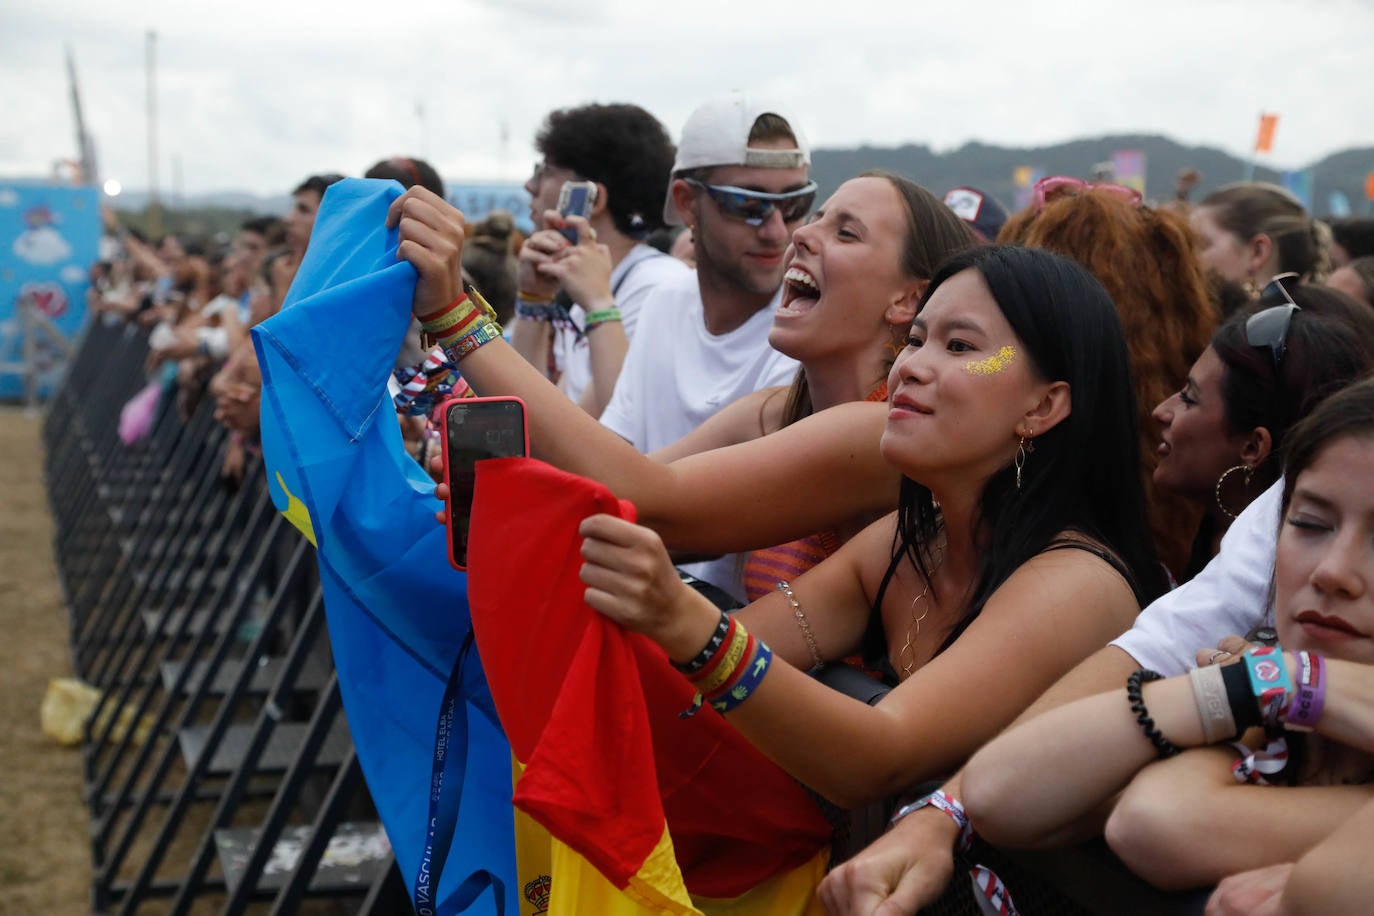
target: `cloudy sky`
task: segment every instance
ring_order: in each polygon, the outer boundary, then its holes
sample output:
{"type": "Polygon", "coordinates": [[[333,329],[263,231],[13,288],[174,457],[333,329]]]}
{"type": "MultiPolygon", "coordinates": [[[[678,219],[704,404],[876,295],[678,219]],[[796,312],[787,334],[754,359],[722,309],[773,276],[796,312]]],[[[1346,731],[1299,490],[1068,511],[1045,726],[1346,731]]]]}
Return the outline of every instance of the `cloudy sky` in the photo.
{"type": "Polygon", "coordinates": [[[1023,146],[1116,132],[1154,132],[1243,154],[1252,142],[1260,110],[1281,113],[1272,162],[1294,168],[1348,146],[1374,146],[1374,0],[945,0],[842,0],[828,3],[773,0],[580,0],[401,0],[397,2],[266,0],[103,2],[92,0],[10,0],[0,4],[0,177],[42,176],[75,151],[63,53],[68,45],[75,53],[88,126],[96,138],[103,175],[136,189],[149,184],[144,35],[157,33],[158,181],[165,195],[179,181],[184,193],[234,189],[270,194],[286,191],[311,171],[359,173],[376,160],[399,152],[428,158],[447,179],[523,180],[533,161],[530,139],[547,110],[592,101],[633,101],[656,113],[674,135],[698,100],[733,89],[750,89],[790,103],[814,146],[923,142],[944,150],[970,140],[1023,146]]]}

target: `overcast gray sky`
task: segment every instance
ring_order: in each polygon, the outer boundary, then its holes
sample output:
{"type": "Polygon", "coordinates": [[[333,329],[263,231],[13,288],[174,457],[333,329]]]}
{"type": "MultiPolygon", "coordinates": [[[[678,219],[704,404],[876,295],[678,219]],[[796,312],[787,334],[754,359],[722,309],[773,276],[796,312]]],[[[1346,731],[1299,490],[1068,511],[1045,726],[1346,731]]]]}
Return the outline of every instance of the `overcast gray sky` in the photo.
{"type": "Polygon", "coordinates": [[[64,44],[75,52],[88,124],[97,141],[103,175],[136,189],[148,185],[144,33],[156,30],[159,186],[171,191],[176,156],[185,193],[231,189],[280,194],[312,171],[359,173],[379,158],[402,152],[428,158],[448,180],[524,180],[533,161],[531,137],[548,109],[592,101],[633,101],[656,113],[674,136],[698,100],[733,89],[754,90],[789,103],[814,146],[923,142],[945,149],[972,139],[1008,145],[1039,144],[1115,132],[1155,132],[1244,154],[1252,143],[1261,109],[1281,114],[1272,163],[1295,168],[1343,147],[1374,145],[1374,0],[901,0],[842,0],[826,3],[773,0],[581,0],[437,0],[298,2],[291,0],[152,0],[114,3],[91,0],[8,0],[0,4],[0,177],[40,176],[76,152],[63,58],[64,44]]]}

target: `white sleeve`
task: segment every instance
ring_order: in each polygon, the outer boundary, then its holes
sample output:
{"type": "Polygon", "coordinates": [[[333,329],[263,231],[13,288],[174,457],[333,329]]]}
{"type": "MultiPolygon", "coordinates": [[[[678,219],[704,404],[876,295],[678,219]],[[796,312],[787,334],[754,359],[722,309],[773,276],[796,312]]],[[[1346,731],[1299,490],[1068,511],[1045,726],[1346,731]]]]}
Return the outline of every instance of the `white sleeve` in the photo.
{"type": "Polygon", "coordinates": [[[1200,649],[1215,646],[1220,639],[1229,634],[1243,635],[1266,618],[1277,536],[1283,481],[1282,477],[1241,512],[1223,538],[1218,553],[1196,577],[1159,598],[1142,611],[1131,629],[1111,643],[1131,655],[1141,666],[1171,677],[1195,668],[1195,654],[1200,649]]]}

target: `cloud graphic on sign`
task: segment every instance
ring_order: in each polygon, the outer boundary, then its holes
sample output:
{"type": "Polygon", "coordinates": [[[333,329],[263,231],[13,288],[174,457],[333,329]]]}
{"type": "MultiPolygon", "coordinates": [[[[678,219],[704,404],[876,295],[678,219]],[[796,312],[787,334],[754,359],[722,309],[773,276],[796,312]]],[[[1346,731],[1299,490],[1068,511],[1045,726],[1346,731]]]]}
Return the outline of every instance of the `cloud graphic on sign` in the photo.
{"type": "Polygon", "coordinates": [[[79,266],[75,264],[70,264],[60,270],[60,277],[63,282],[70,284],[77,284],[87,279],[87,272],[79,266]]]}
{"type": "Polygon", "coordinates": [[[6,188],[0,188],[0,207],[7,208],[11,208],[17,206],[19,199],[18,194],[13,190],[6,188]]]}
{"type": "Polygon", "coordinates": [[[23,232],[14,242],[12,248],[15,255],[27,263],[39,266],[49,266],[69,259],[73,250],[60,233],[49,225],[23,232]]]}

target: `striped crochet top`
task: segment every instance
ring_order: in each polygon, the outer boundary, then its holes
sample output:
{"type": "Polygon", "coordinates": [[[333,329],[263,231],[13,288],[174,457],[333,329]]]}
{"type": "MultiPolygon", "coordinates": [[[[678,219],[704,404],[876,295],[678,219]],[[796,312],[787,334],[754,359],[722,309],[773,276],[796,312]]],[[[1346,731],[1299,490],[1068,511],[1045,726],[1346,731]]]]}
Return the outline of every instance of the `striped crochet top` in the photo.
{"type": "MultiPolygon", "coordinates": [[[[841,544],[839,534],[833,529],[827,529],[788,543],[758,550],[749,554],[743,569],[743,582],[748,601],[752,602],[774,591],[780,580],[790,581],[811,568],[835,552],[841,544]]],[[[864,401],[883,401],[887,399],[888,388],[885,380],[866,397],[864,401]]]]}

